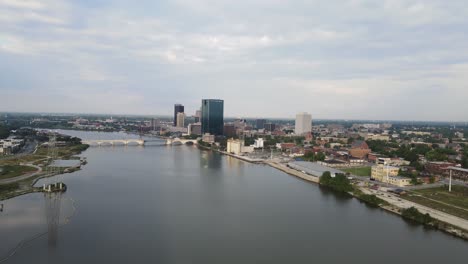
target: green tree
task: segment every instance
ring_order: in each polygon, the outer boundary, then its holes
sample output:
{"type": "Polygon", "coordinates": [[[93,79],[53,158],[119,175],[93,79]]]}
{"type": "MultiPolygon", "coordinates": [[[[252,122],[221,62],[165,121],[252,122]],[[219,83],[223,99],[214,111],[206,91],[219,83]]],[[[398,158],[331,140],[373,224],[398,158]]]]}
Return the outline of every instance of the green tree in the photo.
{"type": "Polygon", "coordinates": [[[434,221],[434,219],[428,214],[424,214],[420,212],[414,207],[413,207],[406,209],[402,210],[402,215],[403,217],[417,222],[423,224],[427,225],[433,223],[434,221]]]}
{"type": "Polygon", "coordinates": [[[10,134],[10,130],[7,126],[3,125],[0,125],[0,139],[2,139],[7,138],[10,134]]]}
{"type": "Polygon", "coordinates": [[[416,177],[412,177],[410,182],[412,183],[410,184],[417,185],[421,184],[416,177]]]}
{"type": "Polygon", "coordinates": [[[448,158],[447,154],[442,151],[442,149],[435,149],[430,151],[426,154],[426,158],[430,161],[446,161],[448,158]]]}
{"type": "Polygon", "coordinates": [[[461,164],[462,164],[462,167],[468,169],[468,157],[466,153],[463,155],[463,156],[461,164]]]}
{"type": "Polygon", "coordinates": [[[324,153],[322,152],[320,152],[316,154],[316,161],[324,161],[326,157],[324,153]]]}
{"type": "Polygon", "coordinates": [[[245,140],[245,146],[249,146],[254,144],[255,143],[255,139],[250,137],[246,137],[245,140]]]}
{"type": "Polygon", "coordinates": [[[322,185],[330,188],[336,191],[341,192],[349,192],[353,191],[353,187],[347,177],[343,174],[336,174],[335,177],[331,177],[331,173],[329,172],[324,172],[320,178],[320,185],[322,185]]]}
{"type": "Polygon", "coordinates": [[[326,186],[330,184],[332,177],[331,178],[331,173],[329,171],[325,171],[327,172],[324,172],[320,178],[320,184],[322,184],[326,186]]]}

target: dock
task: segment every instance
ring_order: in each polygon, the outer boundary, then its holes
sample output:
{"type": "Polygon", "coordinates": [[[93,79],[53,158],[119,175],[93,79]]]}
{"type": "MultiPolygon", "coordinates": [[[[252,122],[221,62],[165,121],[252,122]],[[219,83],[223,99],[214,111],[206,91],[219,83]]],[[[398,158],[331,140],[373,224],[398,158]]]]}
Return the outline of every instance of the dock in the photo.
{"type": "Polygon", "coordinates": [[[44,184],[41,190],[42,192],[47,193],[53,193],[60,192],[62,193],[66,191],[67,189],[67,185],[61,182],[55,182],[57,183],[49,184],[44,184]]]}

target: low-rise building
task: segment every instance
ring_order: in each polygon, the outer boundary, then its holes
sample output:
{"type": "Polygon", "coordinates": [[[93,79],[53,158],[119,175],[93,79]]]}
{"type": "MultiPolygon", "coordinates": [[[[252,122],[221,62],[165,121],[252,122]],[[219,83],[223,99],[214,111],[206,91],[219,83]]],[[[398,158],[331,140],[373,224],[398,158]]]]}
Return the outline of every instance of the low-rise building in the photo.
{"type": "Polygon", "coordinates": [[[366,140],[377,140],[386,141],[390,141],[390,137],[389,135],[381,134],[367,134],[365,137],[366,140]]]}
{"type": "Polygon", "coordinates": [[[191,135],[201,135],[202,133],[201,131],[202,127],[200,122],[196,123],[190,124],[188,126],[188,134],[191,135]]]}
{"type": "Polygon", "coordinates": [[[234,154],[239,155],[243,153],[250,153],[254,151],[254,147],[252,146],[244,146],[245,142],[244,140],[236,139],[229,139],[227,142],[227,152],[230,153],[234,154]]]}
{"type": "Polygon", "coordinates": [[[450,172],[451,174],[453,179],[455,179],[463,181],[468,181],[468,169],[465,169],[457,167],[448,167],[447,170],[446,175],[449,176],[450,176],[450,172]]]}
{"type": "Polygon", "coordinates": [[[453,167],[457,164],[449,162],[448,162],[427,162],[425,166],[425,171],[431,175],[435,175],[436,176],[440,175],[444,175],[449,167],[453,167]]]}
{"type": "Polygon", "coordinates": [[[206,143],[214,143],[215,141],[215,135],[212,135],[208,133],[205,133],[202,137],[202,141],[206,143]]]}
{"type": "Polygon", "coordinates": [[[381,165],[375,165],[377,166],[373,166],[371,172],[371,178],[382,182],[386,182],[387,175],[390,176],[398,176],[399,170],[399,168],[397,167],[381,165]]]}
{"type": "Polygon", "coordinates": [[[349,166],[349,163],[348,162],[336,159],[330,159],[332,160],[319,161],[317,162],[318,164],[332,168],[336,168],[347,167],[349,166]]]}
{"type": "Polygon", "coordinates": [[[464,133],[462,132],[455,132],[455,136],[461,139],[465,138],[464,137],[464,133]]]}
{"type": "Polygon", "coordinates": [[[350,155],[355,158],[359,158],[361,159],[366,158],[369,153],[371,153],[371,150],[365,141],[360,140],[356,140],[352,145],[349,151],[350,155]]]}
{"type": "Polygon", "coordinates": [[[24,140],[20,139],[3,139],[5,140],[0,140],[0,154],[3,155],[9,155],[19,150],[24,143],[24,140]]]}
{"type": "Polygon", "coordinates": [[[411,185],[411,179],[409,178],[398,176],[391,176],[393,177],[388,177],[388,181],[384,181],[384,182],[401,187],[403,187],[411,185]]]}
{"type": "Polygon", "coordinates": [[[399,170],[401,168],[390,166],[381,165],[377,165],[372,167],[371,176],[371,178],[381,182],[390,184],[402,187],[411,185],[411,179],[409,178],[398,176],[399,170]]]}
{"type": "Polygon", "coordinates": [[[275,146],[279,149],[282,150],[289,150],[297,146],[296,145],[295,143],[279,143],[275,146]]]}
{"type": "Polygon", "coordinates": [[[254,144],[253,147],[256,148],[264,148],[264,140],[263,138],[260,138],[256,139],[254,144]]]}

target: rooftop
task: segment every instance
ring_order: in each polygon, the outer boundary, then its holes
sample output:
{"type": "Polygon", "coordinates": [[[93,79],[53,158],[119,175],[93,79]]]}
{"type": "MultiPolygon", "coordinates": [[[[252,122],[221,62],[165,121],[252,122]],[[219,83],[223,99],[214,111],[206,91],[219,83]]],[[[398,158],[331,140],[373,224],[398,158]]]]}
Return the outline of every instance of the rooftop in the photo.
{"type": "Polygon", "coordinates": [[[461,168],[457,167],[448,167],[447,169],[459,171],[468,173],[468,169],[461,168]]]}
{"type": "Polygon", "coordinates": [[[345,172],[332,168],[325,166],[319,164],[314,162],[299,161],[296,161],[288,163],[289,166],[296,169],[304,171],[310,174],[318,177],[322,176],[323,173],[328,171],[329,172],[333,174],[345,174],[345,172]]]}

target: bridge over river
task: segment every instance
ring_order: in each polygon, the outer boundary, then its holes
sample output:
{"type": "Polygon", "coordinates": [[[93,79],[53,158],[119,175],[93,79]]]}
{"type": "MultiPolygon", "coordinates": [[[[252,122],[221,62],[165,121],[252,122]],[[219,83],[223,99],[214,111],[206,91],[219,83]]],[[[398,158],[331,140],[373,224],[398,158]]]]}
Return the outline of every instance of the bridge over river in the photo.
{"type": "Polygon", "coordinates": [[[82,142],[83,144],[87,144],[91,146],[95,146],[112,145],[112,146],[117,145],[137,145],[141,146],[145,145],[145,140],[141,139],[113,139],[111,140],[83,140],[82,142]]]}
{"type": "Polygon", "coordinates": [[[166,140],[166,145],[172,145],[181,144],[185,144],[190,143],[197,144],[197,140],[187,139],[173,138],[169,138],[167,139],[166,140]]]}
{"type": "MultiPolygon", "coordinates": [[[[151,142],[163,142],[159,140],[155,140],[133,139],[108,139],[106,140],[83,140],[82,142],[83,144],[87,144],[91,146],[103,146],[110,145],[108,146],[123,145],[132,145],[143,146],[151,142]]],[[[170,138],[166,139],[165,145],[172,145],[185,144],[190,143],[197,144],[196,140],[185,139],[175,138],[170,138]]]]}

